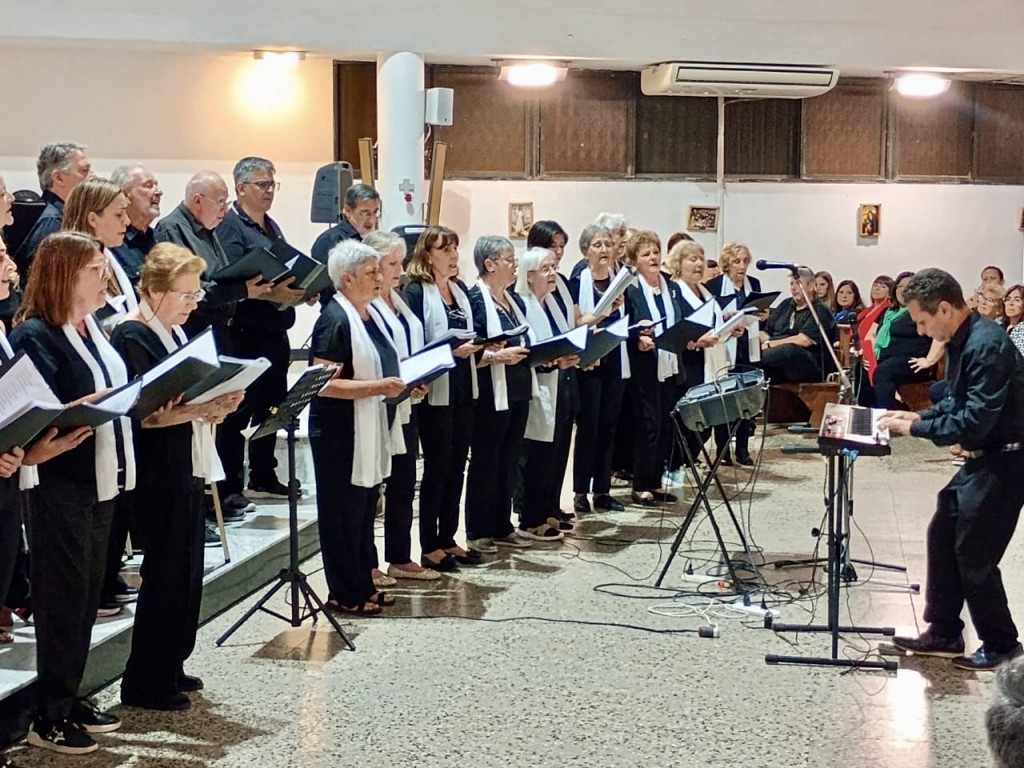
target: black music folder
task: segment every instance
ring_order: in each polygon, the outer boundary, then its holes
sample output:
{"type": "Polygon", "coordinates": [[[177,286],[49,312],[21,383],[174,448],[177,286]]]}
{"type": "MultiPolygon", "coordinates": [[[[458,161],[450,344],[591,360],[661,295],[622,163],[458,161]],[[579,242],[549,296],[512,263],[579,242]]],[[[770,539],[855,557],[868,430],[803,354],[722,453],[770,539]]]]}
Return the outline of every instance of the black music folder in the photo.
{"type": "Polygon", "coordinates": [[[400,403],[409,397],[416,387],[428,384],[454,368],[456,364],[450,347],[443,345],[429,349],[425,349],[399,362],[399,376],[407,386],[404,392],[397,397],[385,399],[387,403],[393,405],[400,403]]]}
{"type": "Polygon", "coordinates": [[[458,347],[467,342],[473,342],[476,337],[476,333],[471,329],[452,328],[447,330],[445,334],[425,344],[421,352],[441,346],[446,345],[452,348],[458,347]]]}
{"type": "Polygon", "coordinates": [[[712,328],[684,318],[653,338],[657,349],[679,354],[688,350],[688,343],[696,341],[712,330],[712,328]]]}
{"type": "Polygon", "coordinates": [[[743,303],[739,308],[741,310],[749,308],[753,308],[762,311],[769,309],[771,306],[781,294],[780,290],[772,292],[752,292],[747,295],[743,303]]]}
{"type": "Polygon", "coordinates": [[[580,367],[585,369],[594,365],[600,360],[614,350],[628,338],[628,318],[624,317],[619,320],[604,327],[593,328],[588,332],[586,347],[580,354],[580,367]]]}
{"type": "Polygon", "coordinates": [[[529,326],[524,324],[507,331],[503,331],[493,336],[477,336],[473,341],[474,344],[483,346],[516,340],[521,336],[527,333],[529,326]]]}
{"type": "Polygon", "coordinates": [[[562,357],[581,354],[586,347],[589,330],[586,326],[580,326],[565,333],[550,337],[531,345],[525,363],[531,367],[536,367],[548,364],[562,357]]]}
{"type": "MultiPolygon", "coordinates": [[[[327,289],[333,287],[327,270],[327,266],[299,251],[282,240],[277,240],[268,249],[273,256],[286,267],[286,271],[275,279],[275,283],[280,284],[294,277],[295,281],[290,287],[294,289],[301,289],[305,292],[301,301],[307,301],[327,289]]],[[[282,305],[278,309],[285,310],[288,306],[282,305]]]]}
{"type": "Polygon", "coordinates": [[[282,278],[288,271],[288,267],[269,250],[261,247],[249,251],[241,258],[209,276],[214,282],[229,282],[246,281],[258,276],[262,276],[263,280],[269,282],[275,282],[282,278]]]}
{"type": "Polygon", "coordinates": [[[129,415],[140,394],[143,384],[141,379],[137,378],[131,382],[108,393],[98,400],[71,406],[62,409],[50,425],[64,432],[74,430],[84,426],[95,428],[121,417],[129,415]]]}
{"type": "Polygon", "coordinates": [[[224,395],[245,390],[269,369],[270,363],[267,358],[261,357],[254,360],[222,356],[218,356],[220,367],[201,380],[188,387],[182,394],[182,402],[200,404],[205,403],[224,395]]]}

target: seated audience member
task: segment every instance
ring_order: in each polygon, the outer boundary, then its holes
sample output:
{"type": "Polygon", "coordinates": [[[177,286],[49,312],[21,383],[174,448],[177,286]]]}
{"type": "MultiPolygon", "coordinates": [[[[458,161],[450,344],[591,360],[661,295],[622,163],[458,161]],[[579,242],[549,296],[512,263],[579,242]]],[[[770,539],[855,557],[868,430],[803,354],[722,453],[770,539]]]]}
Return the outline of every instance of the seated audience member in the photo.
{"type": "Polygon", "coordinates": [[[1017,658],[1005,664],[997,671],[994,681],[994,695],[990,706],[986,713],[985,720],[989,746],[996,760],[996,768],[1018,768],[1024,765],[1024,658],[1017,658]]]}
{"type": "Polygon", "coordinates": [[[140,164],[116,167],[111,173],[110,180],[121,187],[129,201],[127,212],[129,223],[121,245],[110,249],[127,275],[132,287],[137,285],[146,255],[156,242],[152,225],[160,216],[160,205],[163,193],[156,178],[152,172],[140,164]]]}
{"type": "Polygon", "coordinates": [[[1003,304],[1005,293],[1001,285],[995,282],[987,282],[980,285],[975,292],[976,311],[981,316],[1000,324],[1004,324],[1003,313],[1003,304]]]}
{"type": "Polygon", "coordinates": [[[765,330],[760,333],[761,347],[761,366],[772,382],[820,382],[833,366],[825,345],[831,344],[835,333],[834,315],[815,297],[814,272],[802,266],[798,271],[798,276],[790,278],[790,296],[771,312],[765,330]],[[825,331],[826,339],[822,337],[812,312],[816,314],[825,331]],[[805,294],[813,299],[810,306],[805,299],[805,294]]]}
{"type": "MultiPolygon", "coordinates": [[[[483,557],[478,551],[463,549],[455,540],[459,525],[459,514],[479,383],[474,357],[481,347],[466,341],[453,349],[457,367],[430,383],[428,397],[419,406],[420,439],[423,458],[423,473],[420,485],[420,539],[423,567],[445,572],[456,571],[459,565],[477,565],[483,557]]],[[[426,344],[455,329],[473,330],[472,309],[464,285],[458,278],[459,265],[458,234],[446,227],[430,226],[420,235],[408,268],[409,281],[403,297],[423,324],[426,344]]]]}
{"type": "MultiPolygon", "coordinates": [[[[238,407],[245,392],[221,396],[203,405],[173,404],[154,413],[135,425],[137,468],[140,485],[147,489],[145,514],[140,516],[147,544],[141,568],[142,585],[135,613],[130,654],[121,686],[121,700],[124,705],[157,710],[182,710],[192,706],[186,694],[203,688],[202,680],[184,673],[184,664],[195,648],[204,571],[204,482],[219,479],[222,469],[215,449],[212,427],[238,407]]],[[[111,342],[125,360],[130,377],[142,376],[188,340],[181,326],[201,298],[200,276],[206,266],[203,260],[181,246],[163,242],[150,250],[139,276],[140,304],[114,328],[111,342]]]]}
{"type": "Polygon", "coordinates": [[[815,274],[815,292],[818,299],[835,315],[838,309],[838,305],[836,299],[836,293],[833,279],[830,273],[826,271],[820,271],[815,274]]]}
{"type": "Polygon", "coordinates": [[[42,146],[37,162],[37,171],[43,200],[47,205],[33,226],[13,257],[24,282],[28,279],[31,262],[40,243],[48,235],[60,230],[66,201],[76,186],[91,176],[91,164],[84,152],[85,147],[74,143],[59,143],[42,146]]]}
{"type": "Polygon", "coordinates": [[[372,579],[373,523],[381,485],[391,473],[392,444],[389,433],[394,411],[383,399],[400,396],[406,387],[398,376],[398,355],[391,341],[371,317],[369,307],[383,284],[377,253],[368,246],[352,239],[335,245],[328,258],[329,272],[337,292],[323,308],[313,330],[311,349],[314,364],[339,365],[339,374],[313,400],[310,411],[309,432],[317,489],[317,507],[324,571],[329,589],[328,608],[338,612],[368,616],[379,614],[383,606],[394,604],[394,597],[376,589],[372,579]]]}
{"type": "MultiPolygon", "coordinates": [[[[528,352],[525,335],[519,335],[508,342],[482,350],[477,356],[479,394],[473,419],[473,431],[466,485],[465,509],[467,542],[470,548],[485,553],[495,553],[498,547],[524,548],[531,546],[528,539],[542,536],[523,536],[511,523],[512,501],[517,468],[522,452],[522,444],[536,381],[533,371],[524,361],[528,352]]],[[[480,280],[468,293],[475,332],[479,338],[493,337],[527,324],[524,308],[510,291],[516,277],[516,259],[513,244],[503,236],[483,236],[476,241],[473,256],[480,280]]]]}
{"type": "Polygon", "coordinates": [[[892,410],[896,404],[896,391],[901,384],[929,380],[932,376],[932,369],[944,355],[945,343],[918,334],[916,323],[910,315],[904,299],[904,291],[913,276],[914,272],[901,272],[895,280],[895,301],[868,333],[867,340],[873,344],[877,362],[872,382],[862,381],[859,389],[858,402],[862,405],[892,410]]]}
{"type": "Polygon", "coordinates": [[[836,288],[836,300],[837,310],[835,314],[835,322],[846,324],[856,321],[857,317],[864,308],[859,289],[856,283],[851,280],[842,280],[836,288]]]}
{"type": "MultiPolygon", "coordinates": [[[[412,396],[396,406],[395,429],[401,426],[404,449],[394,440],[391,475],[385,485],[384,504],[384,558],[389,564],[386,575],[392,579],[435,580],[440,578],[440,572],[423,567],[411,559],[411,540],[419,442],[418,423],[419,407],[414,407],[426,394],[426,388],[416,388],[412,396]]],[[[371,304],[371,313],[377,325],[393,340],[400,362],[424,347],[424,330],[422,324],[398,292],[406,250],[406,242],[401,236],[391,232],[374,231],[363,237],[362,242],[377,251],[383,283],[380,294],[371,304]]],[[[387,582],[379,568],[379,560],[375,545],[373,577],[376,586],[386,586],[387,582]]]]}
{"type": "Polygon", "coordinates": [[[871,304],[867,306],[857,315],[857,330],[858,338],[862,340],[861,347],[862,354],[861,359],[863,370],[870,379],[873,375],[876,362],[873,346],[870,341],[865,341],[871,328],[878,320],[894,299],[894,282],[892,278],[886,275],[879,275],[873,280],[870,292],[871,304]]]}
{"type": "MultiPolygon", "coordinates": [[[[99,748],[91,734],[117,730],[121,720],[99,711],[79,693],[102,589],[115,497],[136,486],[131,420],[120,418],[94,429],[83,427],[58,436],[52,428],[26,453],[25,464],[38,464],[38,484],[31,490],[28,532],[32,543],[31,570],[38,678],[35,686],[38,708],[27,738],[31,745],[66,754],[85,754],[99,748]]],[[[92,315],[105,304],[110,262],[99,240],[78,232],[57,232],[44,239],[34,256],[33,272],[10,339],[13,349],[26,352],[60,402],[70,403],[127,383],[127,371],[123,361],[108,341],[92,315]]]]}
{"type": "MultiPolygon", "coordinates": [[[[519,533],[525,537],[543,541],[560,539],[572,516],[559,509],[561,489],[567,467],[574,418],[578,408],[575,379],[579,356],[571,355],[537,369],[538,392],[531,400],[524,440],[523,481],[518,502],[520,511],[519,533]]],[[[572,306],[561,305],[557,299],[557,260],[555,254],[547,248],[530,247],[520,260],[515,290],[524,307],[534,341],[541,341],[573,329],[572,306]]]]}
{"type": "MultiPolygon", "coordinates": [[[[632,400],[632,411],[637,422],[634,426],[632,502],[644,506],[654,506],[660,501],[675,502],[677,497],[661,490],[663,472],[679,466],[680,449],[676,449],[673,466],[668,466],[674,444],[674,432],[669,415],[679,396],[680,359],[676,353],[656,349],[653,328],[633,333],[626,345],[629,357],[628,397],[632,400]]],[[[645,321],[662,321],[662,328],[670,327],[683,317],[682,296],[678,285],[668,280],[663,273],[659,238],[654,232],[642,230],[636,233],[626,242],[626,262],[635,265],[638,275],[637,283],[626,290],[626,305],[631,327],[645,321]]]]}
{"type": "Polygon", "coordinates": [[[1003,287],[1004,283],[1004,272],[998,267],[989,265],[985,267],[981,273],[981,281],[983,285],[986,284],[993,283],[1003,287]]]}
{"type": "MultiPolygon", "coordinates": [[[[625,507],[610,495],[613,454],[616,432],[630,370],[629,358],[624,343],[604,357],[597,366],[581,372],[578,377],[580,403],[573,457],[574,510],[579,514],[591,511],[588,494],[593,493],[594,508],[609,511],[622,511],[625,507]]],[[[579,245],[585,264],[570,284],[581,316],[592,316],[595,308],[620,267],[613,257],[615,247],[611,231],[597,224],[586,226],[580,236],[579,245]]],[[[620,296],[610,317],[613,321],[625,316],[624,299],[620,296]]]]}
{"type": "Polygon", "coordinates": [[[1021,322],[1024,317],[1024,285],[1017,284],[1011,287],[1007,292],[1004,301],[1004,312],[1007,325],[1007,330],[1016,347],[1024,355],[1024,323],[1021,322]]]}

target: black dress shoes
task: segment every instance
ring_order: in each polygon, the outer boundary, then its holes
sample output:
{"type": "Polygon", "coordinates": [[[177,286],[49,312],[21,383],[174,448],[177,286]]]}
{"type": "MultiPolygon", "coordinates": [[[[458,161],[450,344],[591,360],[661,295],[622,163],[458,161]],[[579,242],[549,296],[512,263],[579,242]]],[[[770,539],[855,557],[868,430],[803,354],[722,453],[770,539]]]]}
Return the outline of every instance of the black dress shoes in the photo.
{"type": "Polygon", "coordinates": [[[462,555],[452,552],[447,552],[447,558],[453,558],[459,565],[472,566],[480,565],[483,561],[483,554],[478,550],[470,548],[466,550],[466,554],[462,555]]]}
{"type": "Polygon", "coordinates": [[[591,512],[591,507],[586,494],[576,494],[574,500],[573,506],[574,512],[584,514],[591,512]]]}
{"type": "Polygon", "coordinates": [[[652,496],[646,497],[634,491],[631,495],[632,504],[645,507],[653,507],[657,506],[657,500],[652,496]]]}
{"type": "Polygon", "coordinates": [[[440,561],[436,562],[426,557],[422,557],[420,563],[422,567],[431,569],[435,571],[445,573],[450,572],[454,572],[458,570],[458,565],[456,559],[450,555],[446,555],[440,561]]]}
{"type": "Polygon", "coordinates": [[[608,494],[595,495],[594,502],[594,508],[607,511],[624,511],[624,506],[608,494]]]}
{"type": "Polygon", "coordinates": [[[191,701],[184,693],[178,692],[170,694],[163,694],[145,693],[126,690],[122,686],[121,697],[122,705],[138,708],[163,711],[179,711],[189,709],[191,705],[191,701]]]}
{"type": "Polygon", "coordinates": [[[749,452],[736,450],[736,460],[740,465],[747,466],[753,466],[754,462],[749,452]]]}
{"type": "Polygon", "coordinates": [[[933,656],[945,658],[953,658],[960,657],[964,652],[964,642],[962,636],[952,637],[943,637],[934,633],[930,629],[915,638],[895,636],[892,641],[897,648],[921,656],[933,656]]]}
{"type": "Polygon", "coordinates": [[[177,680],[177,688],[179,692],[188,693],[198,691],[204,689],[204,683],[202,679],[198,677],[180,673],[177,680]]]}
{"type": "Polygon", "coordinates": [[[952,662],[953,666],[967,671],[980,671],[993,670],[1000,666],[1001,664],[1024,654],[1024,648],[1019,642],[1014,648],[1007,652],[1001,653],[989,650],[984,644],[972,654],[955,657],[952,662]]]}

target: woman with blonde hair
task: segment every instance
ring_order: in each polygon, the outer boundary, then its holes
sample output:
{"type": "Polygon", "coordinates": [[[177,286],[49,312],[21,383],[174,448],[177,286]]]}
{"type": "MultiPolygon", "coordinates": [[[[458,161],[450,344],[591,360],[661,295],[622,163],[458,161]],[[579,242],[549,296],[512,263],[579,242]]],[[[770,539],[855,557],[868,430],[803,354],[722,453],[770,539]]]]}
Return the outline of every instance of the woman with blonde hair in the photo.
{"type": "MultiPolygon", "coordinates": [[[[136,451],[140,484],[147,489],[146,513],[139,518],[147,545],[141,567],[142,585],[135,613],[131,652],[121,684],[121,700],[125,705],[158,710],[181,710],[192,705],[186,693],[203,688],[201,679],[184,674],[184,663],[194,650],[199,621],[204,559],[205,484],[223,479],[223,471],[216,453],[212,428],[240,405],[245,392],[228,394],[201,405],[176,404],[161,409],[136,425],[136,451]]],[[[160,242],[148,253],[140,274],[140,303],[114,329],[111,341],[124,359],[131,377],[141,376],[188,341],[182,327],[205,294],[199,281],[207,263],[184,247],[160,242]]]]}
{"type": "Polygon", "coordinates": [[[829,310],[833,317],[838,310],[838,306],[836,298],[836,292],[833,279],[830,273],[826,271],[819,271],[815,273],[815,291],[817,299],[823,303],[829,310]]]}

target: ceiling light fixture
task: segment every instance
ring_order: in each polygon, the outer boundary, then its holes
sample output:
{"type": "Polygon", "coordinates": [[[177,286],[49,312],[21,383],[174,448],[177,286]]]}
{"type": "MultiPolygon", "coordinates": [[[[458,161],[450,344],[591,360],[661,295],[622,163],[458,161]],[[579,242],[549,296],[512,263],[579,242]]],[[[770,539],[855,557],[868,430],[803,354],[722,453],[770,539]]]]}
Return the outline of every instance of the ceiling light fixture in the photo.
{"type": "Polygon", "coordinates": [[[951,79],[939,75],[923,73],[910,74],[895,76],[895,87],[897,92],[904,96],[912,98],[931,98],[939,96],[948,91],[951,85],[951,79]]]}
{"type": "Polygon", "coordinates": [[[565,63],[559,63],[532,61],[524,61],[520,62],[500,62],[500,79],[508,82],[512,85],[520,87],[546,87],[565,79],[568,68],[565,63]]]}
{"type": "Polygon", "coordinates": [[[304,51],[281,51],[257,50],[252,53],[255,60],[287,65],[295,65],[305,60],[306,54],[304,51]]]}

